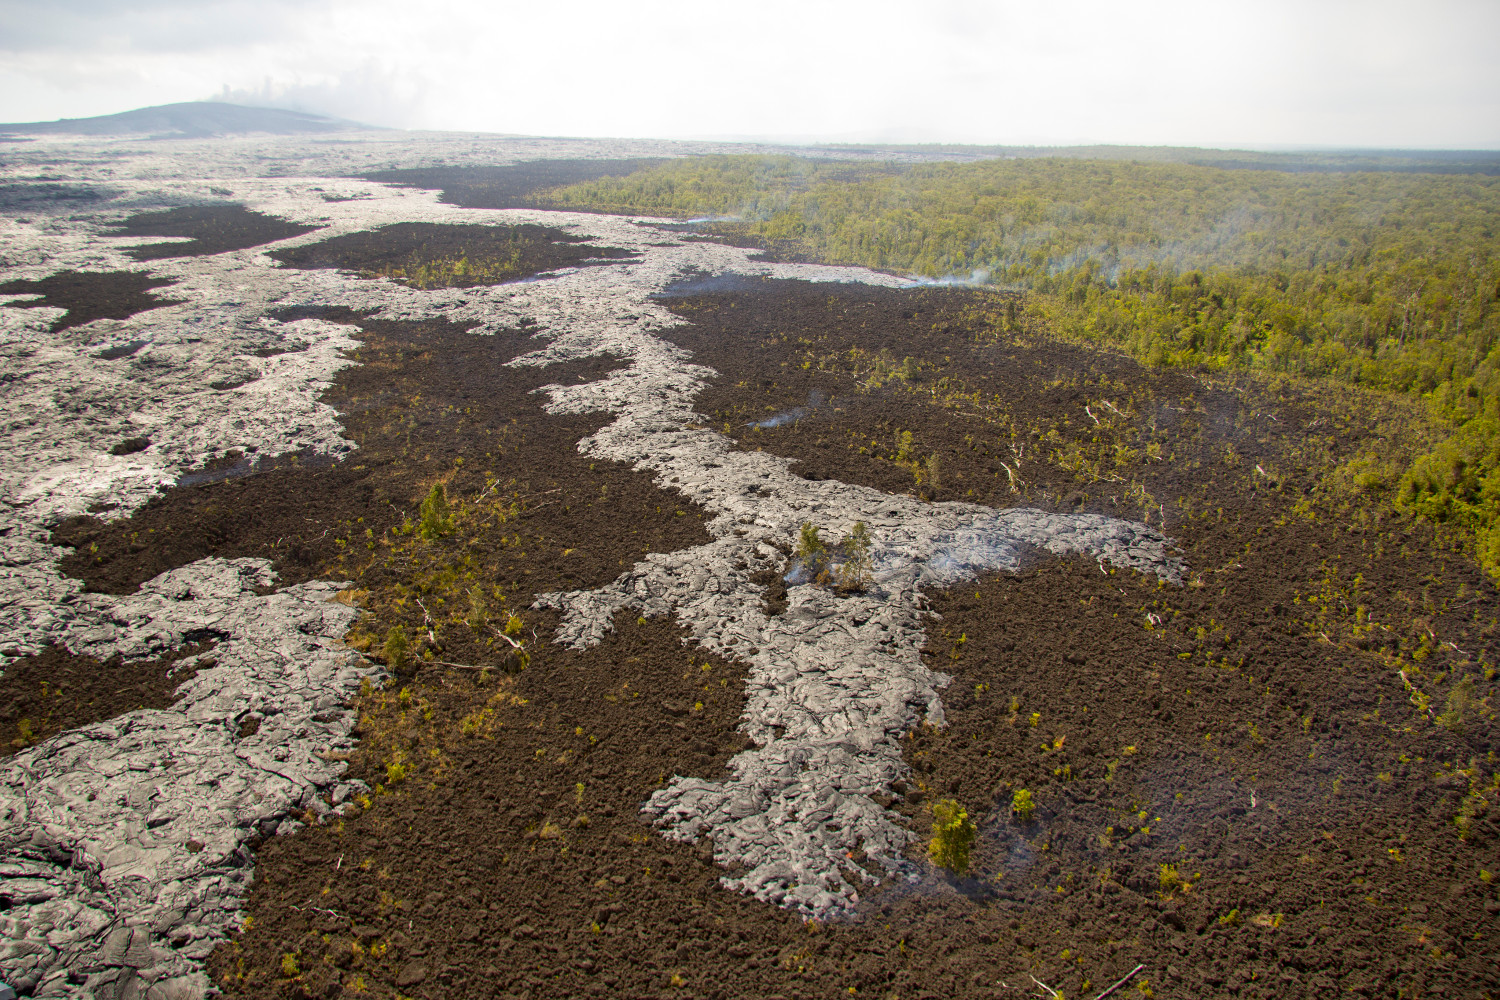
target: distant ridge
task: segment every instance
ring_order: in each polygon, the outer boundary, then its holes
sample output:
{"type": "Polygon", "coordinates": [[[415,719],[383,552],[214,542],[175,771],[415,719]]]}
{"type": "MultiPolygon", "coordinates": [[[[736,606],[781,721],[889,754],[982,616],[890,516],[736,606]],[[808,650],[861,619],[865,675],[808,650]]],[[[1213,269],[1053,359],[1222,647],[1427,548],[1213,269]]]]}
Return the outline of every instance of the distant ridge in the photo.
{"type": "Polygon", "coordinates": [[[374,129],[354,122],[290,110],[244,106],[220,102],[184,102],[138,109],[105,116],[45,122],[0,124],[0,134],[31,135],[147,136],[154,139],[201,138],[255,133],[283,135],[324,133],[374,129]]]}

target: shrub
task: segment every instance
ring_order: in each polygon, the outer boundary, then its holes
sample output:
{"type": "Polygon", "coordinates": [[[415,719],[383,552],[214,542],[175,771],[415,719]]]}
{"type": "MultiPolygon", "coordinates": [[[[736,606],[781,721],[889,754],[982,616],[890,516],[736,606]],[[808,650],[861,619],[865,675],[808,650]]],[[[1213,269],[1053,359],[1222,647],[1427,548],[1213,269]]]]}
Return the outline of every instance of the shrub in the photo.
{"type": "Polygon", "coordinates": [[[409,642],[404,625],[395,625],[388,631],[382,651],[386,666],[393,672],[399,672],[405,667],[409,651],[409,642]]]}
{"type": "Polygon", "coordinates": [[[1472,789],[1465,797],[1453,822],[1461,840],[1467,841],[1472,837],[1476,820],[1483,816],[1489,811],[1490,803],[1481,790],[1472,789]]]}
{"type": "Polygon", "coordinates": [[[515,669],[525,669],[529,664],[529,653],[525,644],[516,638],[523,632],[524,624],[521,618],[512,612],[508,618],[501,634],[508,642],[512,648],[511,652],[515,669]]]}
{"type": "Polygon", "coordinates": [[[488,621],[488,605],[481,587],[475,586],[468,592],[469,608],[465,621],[471,628],[478,629],[482,628],[488,621]]]}
{"type": "Polygon", "coordinates": [[[1466,674],[1450,691],[1446,700],[1444,712],[1439,715],[1436,720],[1439,724],[1456,733],[1461,733],[1464,728],[1464,716],[1474,702],[1474,679],[1466,674]]]}
{"type": "Polygon", "coordinates": [[[825,585],[830,582],[828,562],[828,550],[821,538],[817,527],[809,522],[804,522],[801,527],[798,542],[794,550],[794,557],[801,563],[801,569],[812,582],[818,585],[825,585]]]}
{"type": "Polygon", "coordinates": [[[872,577],[870,552],[872,544],[869,532],[863,521],[857,521],[846,538],[842,542],[845,560],[839,571],[839,585],[842,589],[852,591],[862,591],[868,589],[873,581],[872,577]]]}
{"type": "Polygon", "coordinates": [[[793,553],[796,557],[808,562],[821,559],[826,553],[826,549],[820,537],[817,527],[809,522],[804,522],[801,527],[798,543],[793,553]]]}
{"type": "Polygon", "coordinates": [[[977,834],[977,828],[961,805],[951,798],[935,802],[932,808],[934,819],[932,839],[929,846],[929,855],[936,864],[959,875],[968,869],[970,853],[977,834]]]}
{"type": "Polygon", "coordinates": [[[479,732],[493,714],[492,710],[486,708],[466,715],[461,721],[461,733],[465,736],[472,736],[479,732]]]}
{"type": "Polygon", "coordinates": [[[454,521],[449,505],[444,484],[438,482],[432,488],[428,495],[421,504],[419,532],[424,539],[430,539],[451,533],[454,529],[454,521]]]}
{"type": "Polygon", "coordinates": [[[925,481],[931,491],[936,491],[940,485],[940,457],[936,452],[929,454],[925,462],[925,481]]]}
{"type": "Polygon", "coordinates": [[[1033,797],[1029,790],[1023,788],[1016,791],[1013,795],[1011,806],[1011,813],[1022,823],[1029,822],[1033,814],[1035,806],[1033,797]]]}

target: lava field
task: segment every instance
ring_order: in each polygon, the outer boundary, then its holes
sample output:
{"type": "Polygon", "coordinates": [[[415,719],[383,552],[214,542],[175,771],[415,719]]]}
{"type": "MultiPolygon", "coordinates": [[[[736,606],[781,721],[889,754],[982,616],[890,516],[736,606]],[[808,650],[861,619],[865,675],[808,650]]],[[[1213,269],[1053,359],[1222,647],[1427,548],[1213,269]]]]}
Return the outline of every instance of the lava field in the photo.
{"type": "Polygon", "coordinates": [[[366,138],[19,143],[0,167],[0,404],[7,440],[0,495],[0,978],[24,997],[505,997],[902,998],[1121,997],[1488,997],[1500,966],[1500,782],[1495,771],[1493,669],[1457,703],[1429,704],[1389,654],[1419,645],[1427,675],[1500,660],[1500,596],[1471,559],[1420,522],[1327,499],[1322,474],[1382,431],[1379,416],[1293,383],[1162,368],[1047,336],[1017,294],[774,258],[675,221],[527,208],[527,192],[713,146],[371,135],[366,138]],[[934,818],[961,807],[975,836],[966,865],[936,864],[934,818]]]}

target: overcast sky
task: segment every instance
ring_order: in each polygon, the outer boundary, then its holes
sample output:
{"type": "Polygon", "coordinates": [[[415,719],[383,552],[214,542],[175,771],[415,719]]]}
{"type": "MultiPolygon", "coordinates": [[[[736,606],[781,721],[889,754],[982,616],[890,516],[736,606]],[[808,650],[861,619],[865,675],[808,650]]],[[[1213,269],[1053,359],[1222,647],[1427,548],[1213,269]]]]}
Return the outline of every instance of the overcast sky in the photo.
{"type": "Polygon", "coordinates": [[[0,122],[101,115],[143,106],[216,97],[324,113],[379,125],[554,135],[656,137],[738,136],[1011,143],[1093,142],[1225,146],[1500,147],[1500,0],[1108,0],[927,0],[899,3],[876,0],[566,0],[225,0],[0,0],[0,122]]]}

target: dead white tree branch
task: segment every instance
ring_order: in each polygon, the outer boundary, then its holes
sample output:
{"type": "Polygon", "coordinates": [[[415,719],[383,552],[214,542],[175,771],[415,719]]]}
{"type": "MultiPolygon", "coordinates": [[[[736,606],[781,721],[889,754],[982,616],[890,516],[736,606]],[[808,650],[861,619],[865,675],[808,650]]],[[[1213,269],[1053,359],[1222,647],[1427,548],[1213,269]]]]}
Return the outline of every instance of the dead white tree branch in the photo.
{"type": "Polygon", "coordinates": [[[1103,1000],[1120,989],[1145,968],[1144,964],[1139,964],[1134,968],[1128,974],[1096,997],[1095,1000],[1103,1000]]]}
{"type": "MultiPolygon", "coordinates": [[[[1059,991],[1052,988],[1032,975],[1033,982],[1040,986],[1043,990],[1055,1000],[1062,1000],[1062,995],[1059,991]]],[[[1042,994],[1038,994],[1040,997],[1042,994]]]]}
{"type": "Polygon", "coordinates": [[[481,671],[502,669],[494,665],[482,665],[464,664],[433,659],[420,661],[424,665],[440,666],[448,668],[481,671]]]}
{"type": "Polygon", "coordinates": [[[490,630],[498,637],[502,639],[511,645],[513,649],[519,652],[524,650],[524,644],[517,641],[512,637],[504,632],[489,625],[490,630]]]}
{"type": "Polygon", "coordinates": [[[435,633],[435,622],[427,608],[420,598],[416,598],[416,602],[422,610],[424,614],[424,624],[426,625],[429,642],[436,647],[437,643],[435,633]]]}

